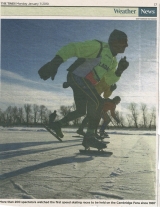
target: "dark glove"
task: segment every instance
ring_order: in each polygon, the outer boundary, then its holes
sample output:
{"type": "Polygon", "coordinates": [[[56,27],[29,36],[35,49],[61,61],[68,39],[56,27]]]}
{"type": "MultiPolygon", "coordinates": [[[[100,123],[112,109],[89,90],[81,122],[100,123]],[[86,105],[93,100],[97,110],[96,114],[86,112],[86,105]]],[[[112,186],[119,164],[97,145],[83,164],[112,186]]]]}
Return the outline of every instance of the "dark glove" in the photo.
{"type": "Polygon", "coordinates": [[[63,64],[63,60],[60,56],[56,55],[51,61],[47,63],[43,66],[40,68],[38,72],[41,79],[46,80],[51,77],[52,80],[54,80],[54,78],[58,70],[58,66],[59,67],[62,62],[63,64]]]}
{"type": "Polygon", "coordinates": [[[64,82],[63,84],[63,88],[67,88],[71,85],[67,82],[64,82]]]}
{"type": "Polygon", "coordinates": [[[126,61],[126,55],[123,59],[122,57],[118,64],[118,67],[115,73],[116,75],[116,76],[120,77],[124,70],[126,70],[129,65],[129,62],[126,61]]]}
{"type": "Polygon", "coordinates": [[[112,92],[118,87],[116,86],[118,85],[114,84],[110,86],[110,91],[112,92]]]}
{"type": "Polygon", "coordinates": [[[108,98],[102,98],[102,100],[103,106],[106,102],[110,102],[112,100],[108,98]]]}

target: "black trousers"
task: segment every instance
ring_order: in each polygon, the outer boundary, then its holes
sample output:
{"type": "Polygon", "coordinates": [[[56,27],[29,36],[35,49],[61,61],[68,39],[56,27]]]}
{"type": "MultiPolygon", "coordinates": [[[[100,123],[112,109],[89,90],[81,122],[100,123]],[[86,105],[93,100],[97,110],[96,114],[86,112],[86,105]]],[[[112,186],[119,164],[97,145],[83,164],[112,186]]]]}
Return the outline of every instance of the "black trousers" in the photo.
{"type": "MultiPolygon", "coordinates": [[[[88,116],[86,116],[82,121],[81,126],[80,124],[79,130],[83,131],[83,129],[87,126],[88,122],[88,116]]],[[[95,131],[96,135],[97,133],[98,126],[101,118],[101,115],[98,120],[98,116],[97,119],[95,131]]]]}
{"type": "Polygon", "coordinates": [[[102,98],[97,92],[93,85],[87,80],[83,78],[77,76],[69,72],[67,77],[67,81],[72,89],[73,90],[73,94],[76,107],[76,110],[67,114],[64,118],[59,121],[61,122],[59,123],[64,124],[70,121],[74,120],[87,114],[88,120],[88,128],[91,129],[96,129],[97,125],[97,121],[98,123],[101,115],[102,107],[104,103],[102,98]]]}

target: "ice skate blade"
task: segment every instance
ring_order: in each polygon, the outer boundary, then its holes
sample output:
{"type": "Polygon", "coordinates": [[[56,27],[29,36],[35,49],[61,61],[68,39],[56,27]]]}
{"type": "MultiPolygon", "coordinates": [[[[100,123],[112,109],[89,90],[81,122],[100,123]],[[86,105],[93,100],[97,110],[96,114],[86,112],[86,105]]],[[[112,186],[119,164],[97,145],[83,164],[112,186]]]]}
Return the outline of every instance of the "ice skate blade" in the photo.
{"type": "Polygon", "coordinates": [[[95,150],[79,150],[80,154],[88,155],[95,156],[103,156],[108,157],[112,155],[114,153],[107,151],[105,151],[101,150],[103,151],[95,150]]]}
{"type": "Polygon", "coordinates": [[[107,144],[111,143],[108,141],[102,141],[103,143],[107,144]]]}
{"type": "Polygon", "coordinates": [[[57,139],[61,142],[62,142],[62,139],[56,135],[56,133],[46,125],[44,124],[43,123],[44,128],[50,133],[57,139]]]}

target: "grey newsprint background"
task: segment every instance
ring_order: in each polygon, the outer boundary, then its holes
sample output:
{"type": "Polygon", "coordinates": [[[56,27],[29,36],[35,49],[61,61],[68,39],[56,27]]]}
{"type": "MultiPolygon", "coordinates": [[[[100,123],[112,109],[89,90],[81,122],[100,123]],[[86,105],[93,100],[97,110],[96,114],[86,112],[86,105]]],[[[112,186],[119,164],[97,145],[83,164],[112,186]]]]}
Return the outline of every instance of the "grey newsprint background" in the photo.
{"type": "Polygon", "coordinates": [[[159,74],[158,70],[159,66],[159,0],[154,2],[148,1],[136,1],[129,3],[125,1],[117,2],[100,1],[94,2],[88,0],[83,2],[79,1],[67,1],[63,2],[53,1],[1,1],[1,92],[0,115],[0,158],[1,162],[0,181],[0,206],[38,206],[105,206],[109,207],[120,206],[159,206],[159,176],[158,163],[159,145],[158,136],[159,126],[158,121],[159,97],[158,90],[159,74]],[[72,42],[81,42],[96,39],[107,42],[109,35],[114,29],[122,30],[128,35],[128,46],[125,53],[117,56],[117,62],[125,55],[130,65],[117,84],[117,88],[111,97],[120,96],[122,101],[117,107],[120,116],[124,122],[125,128],[117,128],[113,121],[107,131],[110,137],[104,141],[111,141],[106,151],[112,152],[112,156],[81,155],[78,150],[82,148],[82,137],[76,137],[77,128],[71,123],[71,127],[65,127],[63,142],[58,141],[40,125],[32,124],[36,105],[40,109],[45,108],[48,114],[56,109],[59,117],[61,119],[60,106],[65,106],[73,110],[73,94],[71,88],[63,89],[62,85],[66,80],[68,66],[72,64],[75,58],[68,59],[59,69],[54,81],[49,80],[45,81],[40,79],[37,72],[40,67],[52,59],[60,48],[72,42]],[[13,124],[14,113],[23,112],[23,118],[26,119],[27,106],[30,106],[30,125],[13,124]],[[157,17],[138,17],[138,7],[157,7],[157,17]],[[135,121],[131,120],[134,111],[137,115],[138,128],[134,126],[135,121]],[[146,117],[146,126],[142,128],[144,117],[146,117]],[[131,110],[131,106],[135,107],[135,111],[131,110]]]}

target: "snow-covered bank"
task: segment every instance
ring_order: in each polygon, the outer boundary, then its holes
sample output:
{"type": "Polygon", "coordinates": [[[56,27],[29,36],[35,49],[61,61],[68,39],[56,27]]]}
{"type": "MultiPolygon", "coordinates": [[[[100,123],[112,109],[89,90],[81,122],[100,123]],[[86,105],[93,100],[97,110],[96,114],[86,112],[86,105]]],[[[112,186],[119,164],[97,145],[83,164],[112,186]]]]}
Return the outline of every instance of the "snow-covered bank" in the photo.
{"type": "MultiPolygon", "coordinates": [[[[112,134],[130,135],[145,135],[152,136],[156,135],[156,131],[144,130],[131,130],[125,129],[127,130],[116,129],[112,130],[110,129],[105,131],[107,131],[107,133],[112,134]]],[[[41,127],[0,127],[0,131],[20,131],[41,132],[47,132],[45,128],[41,127]]],[[[66,133],[75,133],[77,129],[75,128],[65,128],[62,130],[66,133]]]]}

